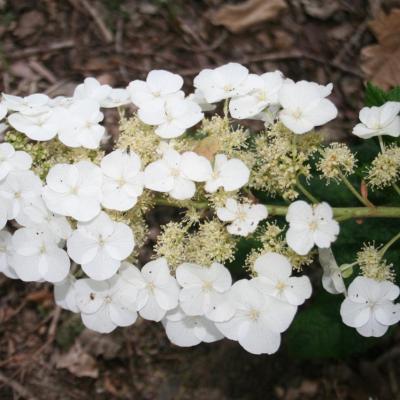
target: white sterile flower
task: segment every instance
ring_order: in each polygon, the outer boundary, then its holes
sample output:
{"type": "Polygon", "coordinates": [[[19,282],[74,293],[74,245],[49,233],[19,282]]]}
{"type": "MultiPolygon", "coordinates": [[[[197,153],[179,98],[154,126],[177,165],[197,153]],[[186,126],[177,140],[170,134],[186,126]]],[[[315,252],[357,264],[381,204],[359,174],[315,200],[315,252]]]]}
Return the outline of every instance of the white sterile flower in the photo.
{"type": "Polygon", "coordinates": [[[29,170],[25,171],[11,171],[4,180],[0,182],[0,199],[7,205],[7,217],[9,220],[14,219],[18,220],[19,217],[25,206],[35,199],[40,197],[42,189],[42,183],[39,177],[35,175],[32,171],[29,170]]]}
{"type": "Polygon", "coordinates": [[[318,249],[319,255],[319,261],[323,269],[322,285],[326,291],[332,294],[346,293],[346,288],[344,282],[341,271],[337,263],[331,248],[322,248],[318,249]]]}
{"type": "Polygon", "coordinates": [[[2,95],[8,109],[8,111],[15,111],[27,116],[31,116],[40,114],[49,110],[49,106],[50,100],[48,96],[44,94],[34,94],[24,97],[15,96],[2,93],[2,95]]]}
{"type": "Polygon", "coordinates": [[[67,219],[63,216],[55,214],[48,209],[40,196],[31,201],[27,202],[22,211],[18,217],[18,223],[26,227],[44,227],[52,233],[58,241],[65,240],[71,235],[72,229],[67,219]]]}
{"type": "Polygon", "coordinates": [[[256,75],[252,74],[250,76],[247,68],[237,63],[229,63],[214,69],[203,69],[194,79],[194,85],[202,94],[208,103],[214,103],[219,101],[225,99],[246,94],[254,88],[254,82],[256,75]]]}
{"type": "Polygon", "coordinates": [[[127,89],[131,96],[131,100],[137,107],[141,108],[146,104],[154,102],[155,100],[164,99],[179,92],[183,85],[183,80],[181,76],[164,70],[151,70],[147,76],[146,81],[139,80],[135,80],[129,83],[127,89]]]}
{"type": "Polygon", "coordinates": [[[234,158],[228,160],[227,156],[223,154],[219,154],[215,155],[214,168],[211,178],[205,183],[205,190],[210,193],[216,192],[220,186],[226,191],[234,191],[244,186],[248,182],[250,174],[250,170],[240,159],[234,158]]]}
{"type": "Polygon", "coordinates": [[[7,105],[5,101],[0,101],[0,121],[4,119],[7,114],[8,110],[7,105]]]}
{"type": "Polygon", "coordinates": [[[90,149],[94,149],[98,148],[105,133],[105,129],[102,125],[98,124],[103,120],[104,116],[100,109],[99,103],[92,99],[76,100],[68,109],[60,109],[58,116],[60,120],[59,138],[61,142],[70,147],[82,147],[90,149]]]}
{"type": "Polygon", "coordinates": [[[24,281],[40,281],[43,279],[50,282],[60,282],[65,279],[69,272],[70,268],[70,260],[66,252],[58,247],[57,243],[52,233],[41,228],[21,228],[14,233],[12,241],[14,251],[11,264],[19,278],[24,281]]]}
{"type": "Polygon", "coordinates": [[[2,229],[6,226],[8,219],[8,205],[6,201],[2,201],[1,203],[0,201],[0,229],[2,229]]]}
{"type": "Polygon", "coordinates": [[[7,230],[2,230],[0,233],[0,272],[7,276],[9,278],[13,279],[17,279],[18,277],[11,265],[12,256],[14,252],[12,242],[12,236],[7,230]]]}
{"type": "Polygon", "coordinates": [[[25,170],[29,170],[31,166],[32,162],[31,156],[27,153],[23,151],[15,151],[12,145],[6,142],[0,144],[0,181],[6,177],[11,171],[25,170]]]}
{"type": "Polygon", "coordinates": [[[79,221],[88,221],[94,218],[100,211],[102,176],[101,169],[94,164],[88,161],[81,161],[75,164],[57,164],[51,168],[47,176],[46,181],[47,185],[43,189],[42,196],[48,208],[54,213],[66,216],[70,216],[79,221]]]}
{"type": "Polygon", "coordinates": [[[325,202],[312,206],[304,201],[300,200],[294,202],[289,206],[286,219],[289,224],[289,228],[286,234],[286,240],[290,248],[300,255],[306,255],[315,244],[320,248],[326,248],[330,247],[331,243],[335,241],[339,232],[339,225],[337,221],[333,219],[333,212],[331,207],[325,202]]]}
{"type": "Polygon", "coordinates": [[[90,99],[95,101],[99,103],[106,99],[110,94],[112,90],[111,86],[107,85],[103,85],[96,79],[92,77],[87,77],[83,83],[78,85],[75,89],[73,97],[76,100],[90,99]]]}
{"type": "Polygon", "coordinates": [[[310,298],[312,291],[312,287],[309,278],[304,275],[300,277],[296,277],[292,276],[292,267],[288,258],[277,253],[269,252],[258,257],[255,262],[254,266],[257,276],[254,280],[260,290],[267,295],[269,295],[293,305],[296,306],[303,304],[306,299],[310,298]]]}
{"type": "Polygon", "coordinates": [[[86,327],[100,333],[109,333],[119,326],[125,327],[131,325],[136,321],[137,317],[135,302],[136,293],[131,291],[117,276],[115,276],[108,280],[99,282],[89,279],[80,279],[75,282],[75,288],[77,305],[81,313],[82,321],[86,327]]]}
{"type": "Polygon", "coordinates": [[[138,117],[146,124],[157,126],[154,133],[165,139],[175,138],[180,136],[189,128],[195,125],[202,120],[204,116],[199,105],[193,101],[176,96],[173,96],[165,100],[160,99],[147,103],[140,107],[138,113],[138,117]]]}
{"type": "Polygon", "coordinates": [[[169,267],[165,258],[160,258],[144,265],[142,269],[140,270],[131,264],[124,262],[118,274],[122,280],[133,292],[137,293],[136,305],[140,315],[145,319],[159,322],[168,311],[173,309],[178,306],[179,290],[180,290],[176,280],[170,273],[169,267]]]}
{"type": "Polygon", "coordinates": [[[353,128],[353,134],[361,138],[366,139],[380,135],[387,135],[395,137],[400,137],[400,116],[398,115],[400,111],[400,102],[396,102],[390,101],[379,107],[366,107],[362,108],[359,114],[360,123],[353,128]]]}
{"type": "Polygon", "coordinates": [[[202,342],[209,343],[222,339],[224,337],[220,331],[216,328],[215,323],[202,316],[188,316],[179,307],[168,312],[162,322],[167,336],[172,343],[178,346],[185,347],[189,347],[194,346],[202,342]]]}
{"type": "Polygon", "coordinates": [[[172,197],[179,200],[190,199],[195,193],[196,189],[195,182],[204,182],[210,179],[212,172],[212,168],[210,162],[205,157],[200,156],[193,152],[186,152],[180,155],[177,151],[165,149],[162,159],[156,161],[151,163],[145,168],[144,175],[145,185],[148,189],[160,192],[168,193],[172,197]]]}
{"type": "Polygon", "coordinates": [[[125,89],[121,88],[113,88],[106,98],[105,98],[100,102],[100,106],[105,108],[109,108],[118,107],[130,103],[130,96],[129,92],[125,89]]]}
{"type": "Polygon", "coordinates": [[[216,106],[216,105],[208,103],[203,94],[199,89],[195,89],[194,93],[191,94],[187,96],[187,99],[192,101],[198,104],[203,112],[211,111],[215,110],[216,106]]]}
{"type": "Polygon", "coordinates": [[[316,126],[322,125],[337,117],[337,110],[334,104],[330,100],[324,99],[332,92],[332,84],[325,86],[319,85],[313,82],[301,81],[295,83],[290,81],[285,81],[280,91],[279,101],[283,109],[279,114],[279,118],[285,126],[297,134],[302,134],[311,130],[316,126]]]}
{"type": "Polygon", "coordinates": [[[76,280],[74,276],[70,274],[63,281],[54,284],[54,298],[57,305],[62,308],[73,312],[78,314],[79,310],[77,304],[75,284],[76,280]]]}
{"type": "Polygon", "coordinates": [[[342,303],[340,311],[343,321],[347,325],[356,328],[359,334],[368,337],[372,336],[379,337],[385,334],[389,326],[400,322],[400,304],[394,304],[393,302],[399,295],[400,291],[398,286],[388,281],[378,281],[368,278],[359,276],[353,280],[348,289],[348,295],[342,303]]]}
{"type": "Polygon", "coordinates": [[[267,209],[264,205],[258,204],[238,203],[234,198],[228,198],[225,203],[225,207],[220,207],[216,209],[217,216],[221,221],[228,222],[232,222],[227,227],[228,232],[234,235],[246,236],[255,231],[260,221],[268,217],[268,213],[267,209]]]}
{"type": "Polygon", "coordinates": [[[8,123],[15,129],[20,132],[23,133],[32,140],[43,141],[47,141],[52,139],[56,136],[63,121],[60,119],[60,115],[58,111],[53,109],[36,115],[26,115],[19,113],[14,113],[8,116],[8,123]]]}
{"type": "Polygon", "coordinates": [[[262,75],[253,77],[255,87],[246,95],[235,97],[230,102],[229,107],[230,113],[233,118],[242,119],[256,116],[258,114],[265,109],[268,105],[279,103],[279,93],[284,81],[283,74],[279,71],[263,73],[262,75]]]}
{"type": "Polygon", "coordinates": [[[231,289],[231,293],[236,309],[234,316],[229,321],[219,322],[215,322],[217,328],[228,338],[232,340],[237,340],[242,347],[249,352],[255,354],[271,354],[276,352],[280,346],[281,338],[280,333],[286,330],[291,323],[296,313],[297,307],[264,294],[258,289],[253,280],[247,280],[243,279],[236,282],[231,289]]]}
{"type": "Polygon", "coordinates": [[[213,321],[225,321],[229,319],[233,316],[235,309],[229,297],[229,290],[232,284],[232,278],[229,270],[219,263],[214,263],[209,267],[205,267],[191,263],[184,263],[179,265],[176,271],[176,278],[178,282],[182,287],[179,298],[182,310],[189,316],[204,315],[209,319],[213,321]]]}
{"type": "Polygon", "coordinates": [[[128,153],[120,150],[115,150],[104,157],[101,162],[101,169],[103,173],[102,200],[102,205],[107,208],[122,211],[130,210],[136,203],[138,198],[143,192],[144,178],[141,168],[141,161],[137,154],[133,152],[128,153]]]}
{"type": "Polygon", "coordinates": [[[67,240],[67,251],[72,260],[81,265],[84,272],[91,278],[95,280],[106,280],[113,276],[121,265],[121,261],[128,257],[132,253],[134,246],[134,237],[132,231],[129,226],[123,223],[113,221],[106,213],[101,212],[97,217],[88,222],[79,222],[77,228],[67,240]]]}

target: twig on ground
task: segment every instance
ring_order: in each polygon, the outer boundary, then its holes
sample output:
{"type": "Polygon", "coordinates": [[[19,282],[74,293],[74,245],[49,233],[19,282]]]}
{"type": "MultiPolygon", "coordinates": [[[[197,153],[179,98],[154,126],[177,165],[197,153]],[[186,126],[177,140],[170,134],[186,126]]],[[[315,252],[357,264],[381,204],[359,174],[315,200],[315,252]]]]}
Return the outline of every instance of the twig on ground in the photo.
{"type": "Polygon", "coordinates": [[[74,47],[76,42],[72,39],[68,39],[58,42],[52,43],[46,46],[42,46],[26,48],[16,51],[9,55],[6,57],[13,60],[17,59],[24,58],[31,56],[43,53],[49,53],[74,47]]]}
{"type": "Polygon", "coordinates": [[[54,74],[41,63],[35,60],[30,60],[29,62],[29,66],[42,77],[52,84],[54,84],[58,81],[54,74]]]}
{"type": "Polygon", "coordinates": [[[0,382],[4,385],[9,387],[19,395],[25,399],[30,400],[38,400],[35,396],[31,394],[29,390],[28,390],[19,383],[16,381],[6,376],[1,372],[0,373],[0,382]]]}

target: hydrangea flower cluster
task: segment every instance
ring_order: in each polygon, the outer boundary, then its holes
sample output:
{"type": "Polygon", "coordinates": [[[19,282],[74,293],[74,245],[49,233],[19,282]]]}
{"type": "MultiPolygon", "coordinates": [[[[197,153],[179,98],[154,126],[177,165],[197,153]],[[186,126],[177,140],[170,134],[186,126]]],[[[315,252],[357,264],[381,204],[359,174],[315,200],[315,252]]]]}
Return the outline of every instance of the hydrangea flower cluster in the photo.
{"type": "MultiPolygon", "coordinates": [[[[319,171],[328,179],[349,183],[346,177],[354,172],[356,161],[350,150],[341,145],[332,145],[322,150],[318,134],[313,130],[335,118],[338,111],[329,98],[333,86],[304,81],[295,82],[276,71],[256,75],[240,64],[230,63],[214,69],[204,69],[194,79],[194,93],[187,96],[182,89],[184,81],[179,75],[163,70],[152,70],[145,80],[134,80],[125,88],[113,88],[89,77],[77,86],[72,97],[50,98],[42,93],[22,97],[4,94],[0,103],[0,121],[6,119],[9,130],[0,146],[0,271],[11,279],[53,283],[55,300],[60,307],[80,315],[84,325],[97,332],[108,333],[119,327],[131,326],[139,318],[161,323],[172,343],[186,347],[227,338],[236,341],[247,351],[256,354],[272,354],[279,349],[282,333],[288,329],[299,308],[312,294],[311,280],[302,272],[318,252],[322,271],[322,285],[330,294],[345,294],[341,309],[342,321],[365,336],[381,336],[400,319],[400,306],[394,303],[399,294],[391,268],[383,259],[384,251],[377,250],[375,258],[361,254],[358,261],[364,275],[356,277],[347,289],[343,277],[351,266],[338,266],[331,248],[339,234],[338,212],[327,203],[318,201],[301,183],[310,176],[310,158],[320,150],[319,171]],[[137,256],[147,237],[146,214],[159,205],[184,209],[183,219],[163,225],[150,261],[137,256]],[[248,256],[249,277],[235,281],[228,267],[240,242],[249,238],[262,244],[248,256]],[[103,125],[103,108],[118,108],[122,116],[120,138],[112,145],[103,125]],[[288,207],[262,204],[260,190],[293,201],[288,207]],[[236,124],[245,119],[257,120],[266,128],[255,135],[236,124]],[[287,228],[265,221],[274,216],[286,216],[287,228]],[[217,113],[219,102],[223,102],[224,116],[217,113]]],[[[363,138],[381,135],[400,136],[400,103],[389,102],[381,107],[364,108],[352,133],[363,138]]],[[[368,208],[370,202],[357,192],[356,196],[368,208]]]]}

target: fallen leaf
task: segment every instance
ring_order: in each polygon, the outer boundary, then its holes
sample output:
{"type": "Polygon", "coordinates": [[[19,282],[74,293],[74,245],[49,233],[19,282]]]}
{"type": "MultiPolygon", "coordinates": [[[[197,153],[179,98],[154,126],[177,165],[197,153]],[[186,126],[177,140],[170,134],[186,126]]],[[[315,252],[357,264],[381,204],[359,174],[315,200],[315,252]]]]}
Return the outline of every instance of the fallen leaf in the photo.
{"type": "Polygon", "coordinates": [[[383,13],[369,24],[371,28],[378,40],[378,44],[365,47],[361,53],[362,60],[361,67],[367,77],[375,84],[384,89],[388,89],[394,86],[400,85],[400,9],[394,9],[387,15],[383,13]]]}
{"type": "Polygon", "coordinates": [[[19,18],[18,25],[14,31],[14,34],[17,38],[22,39],[27,37],[37,32],[39,28],[43,27],[46,22],[44,16],[41,12],[34,10],[25,13],[19,18]]]}
{"type": "Polygon", "coordinates": [[[221,143],[220,142],[216,136],[209,136],[199,141],[194,150],[196,153],[207,158],[210,161],[214,159],[215,154],[219,151],[221,147],[221,143]]]}
{"type": "Polygon", "coordinates": [[[88,353],[96,357],[101,356],[105,359],[112,359],[115,357],[122,347],[121,341],[114,335],[103,335],[92,331],[88,329],[84,329],[77,340],[88,353]]]}
{"type": "Polygon", "coordinates": [[[60,356],[56,364],[56,368],[60,369],[64,368],[74,375],[78,377],[87,377],[95,379],[99,377],[99,371],[96,360],[90,355],[84,351],[80,343],[77,341],[71,348],[68,352],[60,356]]]}
{"type": "Polygon", "coordinates": [[[283,0],[247,0],[245,2],[233,5],[224,5],[209,18],[214,25],[224,25],[230,32],[237,33],[243,31],[256,24],[261,22],[274,20],[279,14],[283,10],[287,8],[287,3],[283,0]]]}
{"type": "Polygon", "coordinates": [[[328,19],[342,8],[341,2],[337,1],[332,1],[332,0],[328,2],[324,0],[300,0],[303,5],[306,13],[312,17],[324,20],[328,19]]]}

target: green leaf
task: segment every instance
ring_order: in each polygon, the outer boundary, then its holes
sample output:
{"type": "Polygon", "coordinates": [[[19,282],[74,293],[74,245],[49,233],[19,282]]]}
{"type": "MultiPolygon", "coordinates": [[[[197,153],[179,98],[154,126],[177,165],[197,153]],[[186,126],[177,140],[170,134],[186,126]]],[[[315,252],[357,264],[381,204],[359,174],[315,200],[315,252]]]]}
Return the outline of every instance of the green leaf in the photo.
{"type": "Polygon", "coordinates": [[[374,106],[380,106],[389,101],[400,101],[400,85],[387,92],[374,85],[369,81],[366,86],[365,97],[365,105],[369,107],[374,106]]]}
{"type": "Polygon", "coordinates": [[[390,101],[396,101],[400,102],[400,86],[398,86],[394,88],[387,93],[387,100],[390,101]]]}

